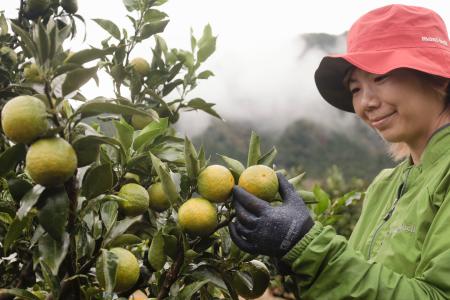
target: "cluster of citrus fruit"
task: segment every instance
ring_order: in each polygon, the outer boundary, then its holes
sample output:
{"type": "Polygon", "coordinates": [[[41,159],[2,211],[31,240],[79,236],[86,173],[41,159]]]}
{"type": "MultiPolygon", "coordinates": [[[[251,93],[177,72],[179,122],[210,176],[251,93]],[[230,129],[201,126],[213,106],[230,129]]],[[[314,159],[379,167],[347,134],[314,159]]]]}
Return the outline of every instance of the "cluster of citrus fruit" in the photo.
{"type": "Polygon", "coordinates": [[[77,168],[77,156],[75,151],[71,145],[64,139],[59,137],[50,137],[46,136],[50,128],[49,123],[46,104],[38,98],[32,96],[25,95],[15,97],[6,103],[3,108],[1,114],[1,123],[4,134],[12,141],[16,143],[22,143],[30,145],[27,152],[25,162],[27,174],[37,183],[47,187],[61,185],[71,177],[75,172],[77,168]]]}
{"type": "Polygon", "coordinates": [[[77,0],[27,0],[24,11],[26,17],[30,19],[34,19],[45,15],[51,6],[56,6],[60,5],[67,13],[73,14],[78,11],[78,4],[77,0]]]}

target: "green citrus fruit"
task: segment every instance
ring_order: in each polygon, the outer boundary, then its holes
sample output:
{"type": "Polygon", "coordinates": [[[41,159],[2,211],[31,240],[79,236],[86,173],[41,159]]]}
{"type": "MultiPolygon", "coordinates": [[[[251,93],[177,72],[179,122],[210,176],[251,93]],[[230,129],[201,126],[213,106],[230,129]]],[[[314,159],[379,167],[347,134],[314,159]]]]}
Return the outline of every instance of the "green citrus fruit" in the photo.
{"type": "Polygon", "coordinates": [[[270,280],[270,274],[266,266],[261,262],[257,260],[251,260],[253,261],[243,263],[240,265],[239,270],[244,273],[251,278],[253,285],[252,289],[249,289],[241,277],[239,277],[235,272],[232,277],[232,286],[238,294],[246,299],[253,299],[258,298],[263,295],[269,284],[270,280]]]}
{"type": "Polygon", "coordinates": [[[1,114],[1,125],[6,136],[13,141],[17,143],[30,143],[40,136],[47,132],[48,128],[48,124],[46,108],[45,104],[38,98],[31,96],[18,96],[7,102],[3,108],[1,114]]]}
{"type": "Polygon", "coordinates": [[[119,191],[118,196],[125,200],[118,203],[120,208],[126,216],[137,216],[142,214],[146,212],[149,207],[149,196],[145,188],[138,184],[134,183],[130,183],[123,185],[119,191]]]}
{"type": "Polygon", "coordinates": [[[136,130],[140,130],[147,126],[149,123],[153,121],[153,120],[151,117],[138,114],[134,114],[136,115],[133,115],[131,120],[131,124],[136,130]]]}
{"type": "Polygon", "coordinates": [[[248,192],[264,200],[269,201],[273,201],[278,191],[279,186],[278,179],[274,170],[264,165],[255,165],[249,167],[243,171],[239,178],[238,185],[244,189],[248,192]]]}
{"type": "Polygon", "coordinates": [[[139,57],[132,59],[130,63],[133,68],[139,75],[143,77],[149,74],[150,72],[150,66],[148,62],[143,58],[139,57]]]}
{"type": "Polygon", "coordinates": [[[64,139],[55,137],[51,138],[41,139],[32,144],[29,149],[26,156],[26,168],[30,176],[35,182],[44,186],[56,186],[62,184],[66,181],[73,175],[77,168],[77,157],[75,152],[71,145],[64,139]]]}
{"type": "Polygon", "coordinates": [[[25,8],[25,14],[27,18],[36,18],[45,14],[47,11],[50,5],[50,1],[48,0],[27,0],[25,8]]]}
{"type": "Polygon", "coordinates": [[[77,0],[61,0],[61,5],[65,11],[71,14],[72,14],[76,13],[78,9],[78,5],[77,0]]]}
{"type": "MultiPolygon", "coordinates": [[[[138,261],[133,253],[123,248],[118,247],[108,250],[113,253],[118,257],[118,261],[116,275],[116,283],[114,289],[115,292],[123,292],[128,290],[135,285],[139,277],[140,273],[140,269],[138,261]]],[[[96,273],[97,279],[102,287],[105,287],[105,279],[103,270],[104,266],[102,256],[100,256],[96,263],[96,273]]]]}
{"type": "Polygon", "coordinates": [[[150,208],[158,212],[162,212],[166,210],[170,207],[170,202],[163,189],[163,184],[160,182],[158,182],[153,184],[147,189],[149,196],[150,208]]]}
{"type": "Polygon", "coordinates": [[[44,81],[44,76],[42,73],[41,69],[34,63],[27,65],[24,69],[24,75],[25,81],[31,82],[34,83],[43,83],[44,81]]]}
{"type": "Polygon", "coordinates": [[[217,225],[217,211],[215,205],[205,199],[201,198],[191,198],[181,205],[178,211],[178,220],[181,227],[184,231],[190,234],[198,236],[208,236],[213,232],[217,225]]]}
{"type": "Polygon", "coordinates": [[[145,293],[140,290],[136,290],[133,294],[129,296],[128,300],[148,300],[149,298],[147,297],[145,293]]]}
{"type": "Polygon", "coordinates": [[[16,52],[12,49],[6,46],[4,46],[0,48],[0,56],[5,56],[10,62],[14,64],[17,63],[17,56],[16,52]]]}
{"type": "Polygon", "coordinates": [[[199,174],[197,182],[198,186],[198,191],[201,196],[207,199],[212,202],[218,203],[223,202],[228,199],[231,194],[232,189],[235,183],[234,178],[232,174],[226,167],[219,165],[211,165],[206,168],[199,174]]]}

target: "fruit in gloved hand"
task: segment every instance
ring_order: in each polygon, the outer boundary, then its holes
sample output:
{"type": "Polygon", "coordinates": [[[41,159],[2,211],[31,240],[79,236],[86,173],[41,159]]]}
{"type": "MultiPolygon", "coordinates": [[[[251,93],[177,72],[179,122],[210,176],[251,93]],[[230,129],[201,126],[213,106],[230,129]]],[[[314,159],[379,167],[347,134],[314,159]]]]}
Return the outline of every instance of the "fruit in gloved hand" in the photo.
{"type": "Polygon", "coordinates": [[[150,208],[158,212],[162,212],[166,210],[170,207],[170,202],[168,198],[163,189],[163,184],[160,182],[158,182],[153,184],[147,189],[149,196],[149,198],[150,208]]]}
{"type": "Polygon", "coordinates": [[[242,263],[238,270],[250,276],[253,285],[252,289],[249,289],[240,276],[236,273],[233,274],[232,279],[232,285],[235,289],[238,294],[246,299],[254,299],[262,296],[269,285],[270,279],[270,275],[269,271],[265,265],[261,262],[257,260],[253,260],[249,262],[242,263]]]}
{"type": "Polygon", "coordinates": [[[217,211],[215,205],[205,199],[201,198],[191,198],[181,205],[178,211],[178,220],[181,227],[184,231],[190,234],[198,236],[207,236],[211,234],[217,226],[217,211]]]}
{"type": "Polygon", "coordinates": [[[78,5],[77,0],[61,0],[61,5],[65,11],[71,14],[72,14],[76,13],[78,9],[78,5]]]}
{"type": "Polygon", "coordinates": [[[4,132],[7,137],[16,143],[29,143],[47,132],[49,126],[47,118],[46,105],[39,99],[32,96],[18,96],[8,101],[2,109],[1,118],[1,124],[4,132]]]}
{"type": "Polygon", "coordinates": [[[118,202],[119,206],[123,213],[127,216],[131,216],[131,217],[140,215],[146,212],[149,207],[149,196],[146,189],[140,185],[135,183],[129,183],[122,186],[117,195],[124,200],[118,202]]]}
{"type": "Polygon", "coordinates": [[[201,196],[212,202],[218,203],[223,202],[228,199],[231,194],[232,189],[235,183],[234,178],[232,174],[226,167],[219,165],[211,165],[206,168],[199,174],[197,182],[198,184],[198,191],[201,196]]]}
{"type": "Polygon", "coordinates": [[[273,201],[278,191],[279,185],[277,177],[275,171],[269,167],[262,165],[255,165],[249,167],[243,171],[239,178],[238,185],[244,189],[248,192],[260,198],[269,202],[273,201]]]}
{"type": "Polygon", "coordinates": [[[150,66],[148,62],[143,58],[139,57],[132,59],[130,63],[133,68],[139,75],[143,77],[149,74],[150,72],[150,66]]]}
{"type": "Polygon", "coordinates": [[[26,156],[26,169],[31,177],[35,182],[44,186],[55,186],[60,185],[67,181],[75,172],[77,168],[77,157],[75,151],[67,141],[61,138],[51,138],[41,139],[32,144],[29,149],[26,156]]]}
{"type": "MultiPolygon", "coordinates": [[[[140,272],[139,264],[134,254],[127,250],[123,248],[118,247],[108,250],[115,254],[118,258],[117,268],[116,275],[116,280],[114,290],[116,292],[123,292],[128,290],[134,286],[139,278],[140,272]]],[[[97,279],[102,287],[105,287],[106,284],[104,271],[104,263],[101,255],[96,263],[96,273],[97,279]]]]}

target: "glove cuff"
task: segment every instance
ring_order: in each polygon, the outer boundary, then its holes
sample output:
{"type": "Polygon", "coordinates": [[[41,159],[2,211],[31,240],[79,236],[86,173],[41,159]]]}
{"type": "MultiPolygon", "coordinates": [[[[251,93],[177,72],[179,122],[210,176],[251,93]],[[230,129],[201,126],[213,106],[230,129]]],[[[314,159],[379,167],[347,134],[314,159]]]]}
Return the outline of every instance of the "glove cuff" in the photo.
{"type": "Polygon", "coordinates": [[[301,255],[304,250],[317,235],[323,230],[323,226],[320,222],[316,222],[309,232],[291,249],[281,259],[289,265],[290,265],[301,255]]]}
{"type": "Polygon", "coordinates": [[[306,218],[301,222],[297,223],[295,219],[292,223],[280,246],[280,252],[278,258],[283,256],[290,251],[292,247],[296,245],[298,241],[302,239],[310,230],[314,226],[314,222],[308,213],[306,218]]]}

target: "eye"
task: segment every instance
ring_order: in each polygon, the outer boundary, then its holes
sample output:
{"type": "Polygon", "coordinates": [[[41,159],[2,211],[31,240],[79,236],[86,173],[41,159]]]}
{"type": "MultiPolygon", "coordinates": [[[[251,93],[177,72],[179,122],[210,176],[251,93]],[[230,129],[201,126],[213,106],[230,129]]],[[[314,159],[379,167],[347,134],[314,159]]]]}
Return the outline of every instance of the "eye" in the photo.
{"type": "Polygon", "coordinates": [[[389,74],[383,74],[385,75],[378,76],[374,78],[375,83],[376,82],[380,82],[388,78],[389,76],[389,74]]]}
{"type": "Polygon", "coordinates": [[[352,95],[355,94],[360,91],[360,88],[356,87],[354,88],[350,88],[350,91],[352,95]]]}

